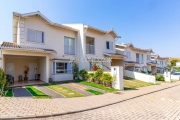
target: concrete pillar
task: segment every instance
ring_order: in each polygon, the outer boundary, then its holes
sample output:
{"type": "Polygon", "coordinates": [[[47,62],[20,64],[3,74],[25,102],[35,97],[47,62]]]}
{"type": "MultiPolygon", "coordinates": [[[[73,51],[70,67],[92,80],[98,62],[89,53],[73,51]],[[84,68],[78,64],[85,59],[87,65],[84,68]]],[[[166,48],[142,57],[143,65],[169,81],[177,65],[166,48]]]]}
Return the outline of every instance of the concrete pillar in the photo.
{"type": "Polygon", "coordinates": [[[171,82],[171,73],[167,68],[164,73],[164,78],[166,82],[171,82]]]}
{"type": "Polygon", "coordinates": [[[112,87],[119,90],[124,90],[124,85],[123,72],[123,67],[121,66],[111,66],[111,72],[112,76],[116,77],[115,81],[112,83],[112,87]]]}
{"type": "Polygon", "coordinates": [[[50,61],[49,60],[49,56],[47,55],[45,59],[47,60],[45,60],[46,62],[46,71],[45,75],[46,73],[46,78],[45,82],[48,83],[49,83],[49,78],[51,77],[49,75],[50,71],[49,73],[50,67],[49,69],[50,64],[49,66],[50,61]]]}

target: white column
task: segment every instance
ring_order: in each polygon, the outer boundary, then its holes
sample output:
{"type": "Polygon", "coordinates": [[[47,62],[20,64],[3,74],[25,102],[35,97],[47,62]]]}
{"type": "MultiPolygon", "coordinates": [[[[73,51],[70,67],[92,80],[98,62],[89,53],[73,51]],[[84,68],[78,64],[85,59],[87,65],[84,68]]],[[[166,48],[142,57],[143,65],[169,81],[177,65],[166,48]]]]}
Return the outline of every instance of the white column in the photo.
{"type": "Polygon", "coordinates": [[[49,73],[50,67],[49,69],[50,64],[49,66],[50,62],[48,54],[46,57],[46,74],[45,72],[46,76],[45,82],[48,83],[49,83],[49,79],[50,75],[49,77],[50,71],[49,73]]]}
{"type": "Polygon", "coordinates": [[[124,90],[124,85],[123,72],[123,67],[121,66],[111,66],[111,72],[112,76],[116,77],[115,81],[112,83],[112,87],[119,90],[124,90]]]}
{"type": "Polygon", "coordinates": [[[164,78],[166,82],[171,82],[171,72],[170,71],[166,69],[164,72],[164,78]]]}

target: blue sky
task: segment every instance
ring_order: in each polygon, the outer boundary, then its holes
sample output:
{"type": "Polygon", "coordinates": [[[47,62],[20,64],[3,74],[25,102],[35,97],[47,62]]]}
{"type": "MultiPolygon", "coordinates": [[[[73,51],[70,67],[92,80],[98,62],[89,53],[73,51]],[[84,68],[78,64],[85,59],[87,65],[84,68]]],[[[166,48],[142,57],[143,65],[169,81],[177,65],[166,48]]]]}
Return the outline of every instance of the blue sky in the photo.
{"type": "Polygon", "coordinates": [[[106,30],[113,28],[122,38],[118,39],[117,43],[125,43],[132,42],[136,47],[143,48],[152,48],[154,52],[159,54],[162,56],[176,57],[180,57],[180,52],[175,52],[180,50],[180,0],[0,0],[0,17],[1,15],[0,24],[0,41],[12,41],[12,12],[26,13],[30,12],[39,11],[52,21],[58,23],[82,23],[90,25],[101,29],[106,30]]]}

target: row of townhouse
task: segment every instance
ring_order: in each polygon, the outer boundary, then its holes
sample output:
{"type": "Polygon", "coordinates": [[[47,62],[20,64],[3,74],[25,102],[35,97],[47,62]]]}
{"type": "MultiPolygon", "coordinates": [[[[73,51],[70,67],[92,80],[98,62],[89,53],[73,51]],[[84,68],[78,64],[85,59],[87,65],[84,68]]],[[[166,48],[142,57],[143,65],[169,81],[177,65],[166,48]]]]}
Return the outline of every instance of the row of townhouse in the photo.
{"type": "Polygon", "coordinates": [[[6,74],[9,74],[13,76],[15,81],[18,81],[18,75],[24,75],[24,71],[28,69],[28,79],[33,80],[36,73],[40,74],[40,79],[45,82],[48,83],[51,77],[55,81],[73,80],[72,65],[75,61],[78,64],[79,70],[84,69],[91,71],[93,66],[91,62],[92,58],[101,61],[100,67],[104,70],[110,70],[110,66],[122,66],[126,69],[134,71],[147,70],[152,71],[154,74],[156,71],[157,64],[151,61],[151,57],[152,49],[142,49],[136,48],[131,44],[116,44],[116,39],[121,37],[112,29],[106,31],[88,25],[80,24],[60,24],[54,23],[38,11],[34,12],[22,14],[14,12],[13,15],[13,41],[9,42],[3,41],[1,44],[1,50],[0,55],[1,59],[0,66],[5,70],[6,74]]]}
{"type": "Polygon", "coordinates": [[[48,83],[50,78],[51,78],[55,81],[73,80],[72,65],[75,61],[78,65],[80,71],[82,69],[91,70],[92,68],[92,62],[88,62],[93,58],[96,58],[101,60],[101,61],[105,58],[112,59],[103,63],[102,68],[107,70],[113,65],[123,65],[125,56],[116,54],[115,43],[116,38],[121,38],[113,29],[105,31],[88,25],[80,24],[60,24],[54,23],[38,11],[34,12],[22,14],[14,12],[13,15],[13,42],[7,42],[3,41],[1,44],[1,60],[0,64],[7,74],[13,75],[15,81],[18,81],[19,74],[24,76],[24,72],[28,67],[28,80],[33,80],[36,73],[40,74],[40,79],[43,81],[48,83]]]}
{"type": "Polygon", "coordinates": [[[153,50],[151,49],[143,49],[135,47],[132,43],[125,44],[123,43],[121,44],[116,44],[116,52],[119,54],[126,55],[124,66],[124,69],[132,71],[143,72],[148,72],[148,71],[152,73],[152,74],[161,73],[161,75],[164,71],[164,68],[166,68],[169,66],[167,65],[169,58],[167,57],[161,57],[157,54],[154,54],[153,50]]]}

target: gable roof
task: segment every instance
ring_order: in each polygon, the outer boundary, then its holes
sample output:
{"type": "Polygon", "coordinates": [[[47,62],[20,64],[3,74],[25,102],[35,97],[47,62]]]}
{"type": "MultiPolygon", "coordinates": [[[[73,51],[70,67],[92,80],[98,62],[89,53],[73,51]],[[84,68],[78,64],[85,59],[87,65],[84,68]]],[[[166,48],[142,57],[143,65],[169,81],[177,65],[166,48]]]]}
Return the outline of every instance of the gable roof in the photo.
{"type": "Polygon", "coordinates": [[[160,55],[156,54],[151,54],[151,58],[162,59],[167,59],[168,61],[169,57],[161,57],[160,55]]]}
{"type": "Polygon", "coordinates": [[[78,31],[78,30],[71,27],[66,26],[61,24],[55,23],[54,23],[51,21],[41,13],[38,11],[37,12],[33,12],[22,14],[15,12],[13,12],[13,15],[21,16],[23,18],[31,17],[32,16],[36,16],[36,15],[40,17],[48,23],[48,24],[59,27],[66,29],[73,30],[74,31],[78,31]]]}
{"type": "Polygon", "coordinates": [[[17,43],[11,42],[5,42],[3,41],[0,45],[1,48],[6,49],[21,50],[35,51],[40,52],[52,52],[56,53],[56,51],[52,49],[39,48],[35,47],[31,47],[19,45],[17,43]]]}
{"type": "Polygon", "coordinates": [[[89,25],[84,25],[84,28],[91,29],[102,33],[107,34],[112,33],[115,38],[120,38],[122,37],[118,35],[114,30],[115,29],[112,29],[105,31],[98,28],[93,27],[89,25]]]}
{"type": "Polygon", "coordinates": [[[135,47],[132,43],[126,43],[128,44],[121,43],[123,44],[116,44],[116,46],[119,46],[125,48],[129,47],[133,49],[134,50],[136,50],[146,52],[152,52],[153,54],[153,50],[151,49],[143,49],[135,47]]]}

